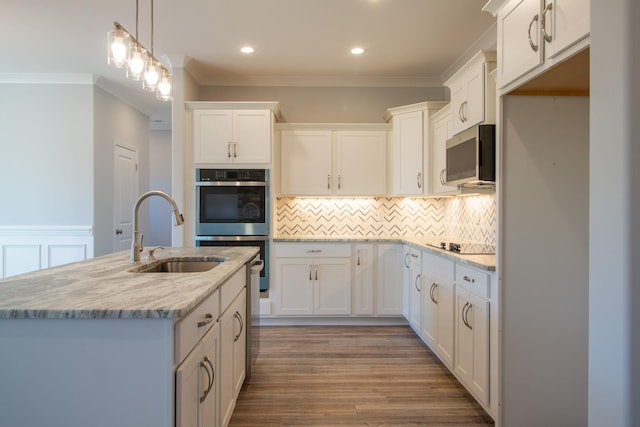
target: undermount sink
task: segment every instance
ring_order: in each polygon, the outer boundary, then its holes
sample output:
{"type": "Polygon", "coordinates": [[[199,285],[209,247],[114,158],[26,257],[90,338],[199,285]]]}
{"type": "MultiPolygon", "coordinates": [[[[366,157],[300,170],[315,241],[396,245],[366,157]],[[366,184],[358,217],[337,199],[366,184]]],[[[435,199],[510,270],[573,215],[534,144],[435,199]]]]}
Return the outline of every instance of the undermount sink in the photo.
{"type": "Polygon", "coordinates": [[[167,260],[148,266],[146,266],[130,271],[138,273],[189,273],[209,271],[226,260],[221,258],[214,260],[210,259],[196,260],[191,259],[187,260],[167,260]]]}

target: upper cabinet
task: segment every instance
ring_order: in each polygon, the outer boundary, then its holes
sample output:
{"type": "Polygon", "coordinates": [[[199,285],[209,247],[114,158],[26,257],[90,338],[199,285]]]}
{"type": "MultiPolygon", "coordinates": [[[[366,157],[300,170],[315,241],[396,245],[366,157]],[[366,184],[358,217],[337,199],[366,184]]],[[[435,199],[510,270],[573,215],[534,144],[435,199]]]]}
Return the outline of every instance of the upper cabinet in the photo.
{"type": "Polygon", "coordinates": [[[452,118],[450,105],[448,105],[433,115],[433,142],[432,146],[433,150],[433,163],[432,174],[433,188],[432,195],[451,195],[460,193],[460,187],[456,185],[448,185],[446,182],[446,142],[453,136],[452,129],[452,118]]]}
{"type": "Polygon", "coordinates": [[[522,83],[578,52],[589,45],[590,23],[590,0],[492,0],[483,9],[497,16],[498,30],[498,70],[497,75],[498,87],[502,89],[524,76],[522,83]]]}
{"type": "Polygon", "coordinates": [[[480,51],[448,80],[444,83],[450,89],[451,97],[452,128],[455,135],[480,123],[495,123],[495,82],[489,73],[495,69],[495,52],[487,51],[480,51]]]}
{"type": "Polygon", "coordinates": [[[405,106],[392,108],[385,113],[384,119],[392,122],[392,141],[390,169],[393,195],[421,195],[430,194],[431,188],[430,176],[431,172],[431,116],[437,111],[445,106],[446,102],[424,102],[405,106]]]}
{"type": "Polygon", "coordinates": [[[280,139],[280,194],[294,196],[383,196],[387,194],[387,150],[388,126],[372,125],[284,125],[279,133],[280,139]]]}
{"type": "MultiPolygon", "coordinates": [[[[195,164],[215,164],[219,165],[230,164],[271,164],[272,125],[275,115],[270,103],[266,103],[262,108],[219,108],[227,104],[223,103],[192,102],[187,104],[187,108],[191,111],[191,137],[193,145],[193,159],[195,164]]],[[[229,103],[228,107],[237,107],[239,103],[229,103]]],[[[259,103],[250,103],[251,106],[262,107],[259,103]]]]}

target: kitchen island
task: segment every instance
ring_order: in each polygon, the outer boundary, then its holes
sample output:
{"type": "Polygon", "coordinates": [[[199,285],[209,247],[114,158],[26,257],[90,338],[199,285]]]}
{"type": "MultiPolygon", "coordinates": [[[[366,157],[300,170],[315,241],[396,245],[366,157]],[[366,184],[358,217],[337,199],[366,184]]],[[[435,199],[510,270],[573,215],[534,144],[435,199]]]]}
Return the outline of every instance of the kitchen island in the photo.
{"type": "Polygon", "coordinates": [[[191,332],[183,330],[184,319],[197,320],[211,330],[222,311],[226,284],[232,282],[234,293],[246,284],[246,266],[259,251],[255,247],[210,248],[173,248],[157,251],[157,259],[130,265],[128,252],[122,252],[68,265],[0,280],[0,425],[13,426],[55,425],[74,426],[173,426],[175,418],[175,370],[191,348],[184,348],[191,332]],[[191,273],[148,273],[134,272],[162,261],[176,259],[224,260],[210,271],[191,273]],[[204,319],[191,319],[205,303],[211,305],[214,318],[207,312],[204,319]]]}

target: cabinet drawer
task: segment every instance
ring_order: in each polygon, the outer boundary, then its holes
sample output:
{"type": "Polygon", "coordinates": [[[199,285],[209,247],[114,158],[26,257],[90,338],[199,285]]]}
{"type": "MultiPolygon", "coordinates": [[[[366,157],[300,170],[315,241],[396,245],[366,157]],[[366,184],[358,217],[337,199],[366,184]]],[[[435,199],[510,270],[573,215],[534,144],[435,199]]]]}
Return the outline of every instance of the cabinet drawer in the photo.
{"type": "Polygon", "coordinates": [[[305,243],[278,243],[276,246],[276,256],[289,258],[294,257],[324,258],[325,257],[351,257],[351,244],[319,243],[305,243]]]}
{"type": "Polygon", "coordinates": [[[241,268],[230,278],[223,284],[220,290],[220,313],[224,313],[225,311],[233,301],[236,297],[246,285],[246,268],[241,268]]]}
{"type": "Polygon", "coordinates": [[[487,274],[478,270],[460,264],[456,264],[455,281],[457,286],[460,286],[466,289],[470,292],[478,296],[485,298],[489,298],[489,282],[487,274]]]}
{"type": "Polygon", "coordinates": [[[215,292],[175,324],[175,359],[178,363],[185,358],[196,344],[204,335],[216,322],[219,316],[219,305],[220,295],[219,290],[215,292]]]}

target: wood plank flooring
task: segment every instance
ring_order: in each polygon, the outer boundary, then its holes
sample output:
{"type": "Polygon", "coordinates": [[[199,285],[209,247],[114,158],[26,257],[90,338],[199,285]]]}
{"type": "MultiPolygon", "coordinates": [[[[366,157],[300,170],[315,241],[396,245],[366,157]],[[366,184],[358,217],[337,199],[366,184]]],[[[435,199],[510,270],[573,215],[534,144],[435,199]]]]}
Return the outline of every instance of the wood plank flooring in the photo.
{"type": "Polygon", "coordinates": [[[422,343],[408,326],[261,326],[260,331],[260,352],[250,380],[246,382],[239,396],[229,427],[285,426],[494,426],[493,421],[430,350],[422,343]]]}

